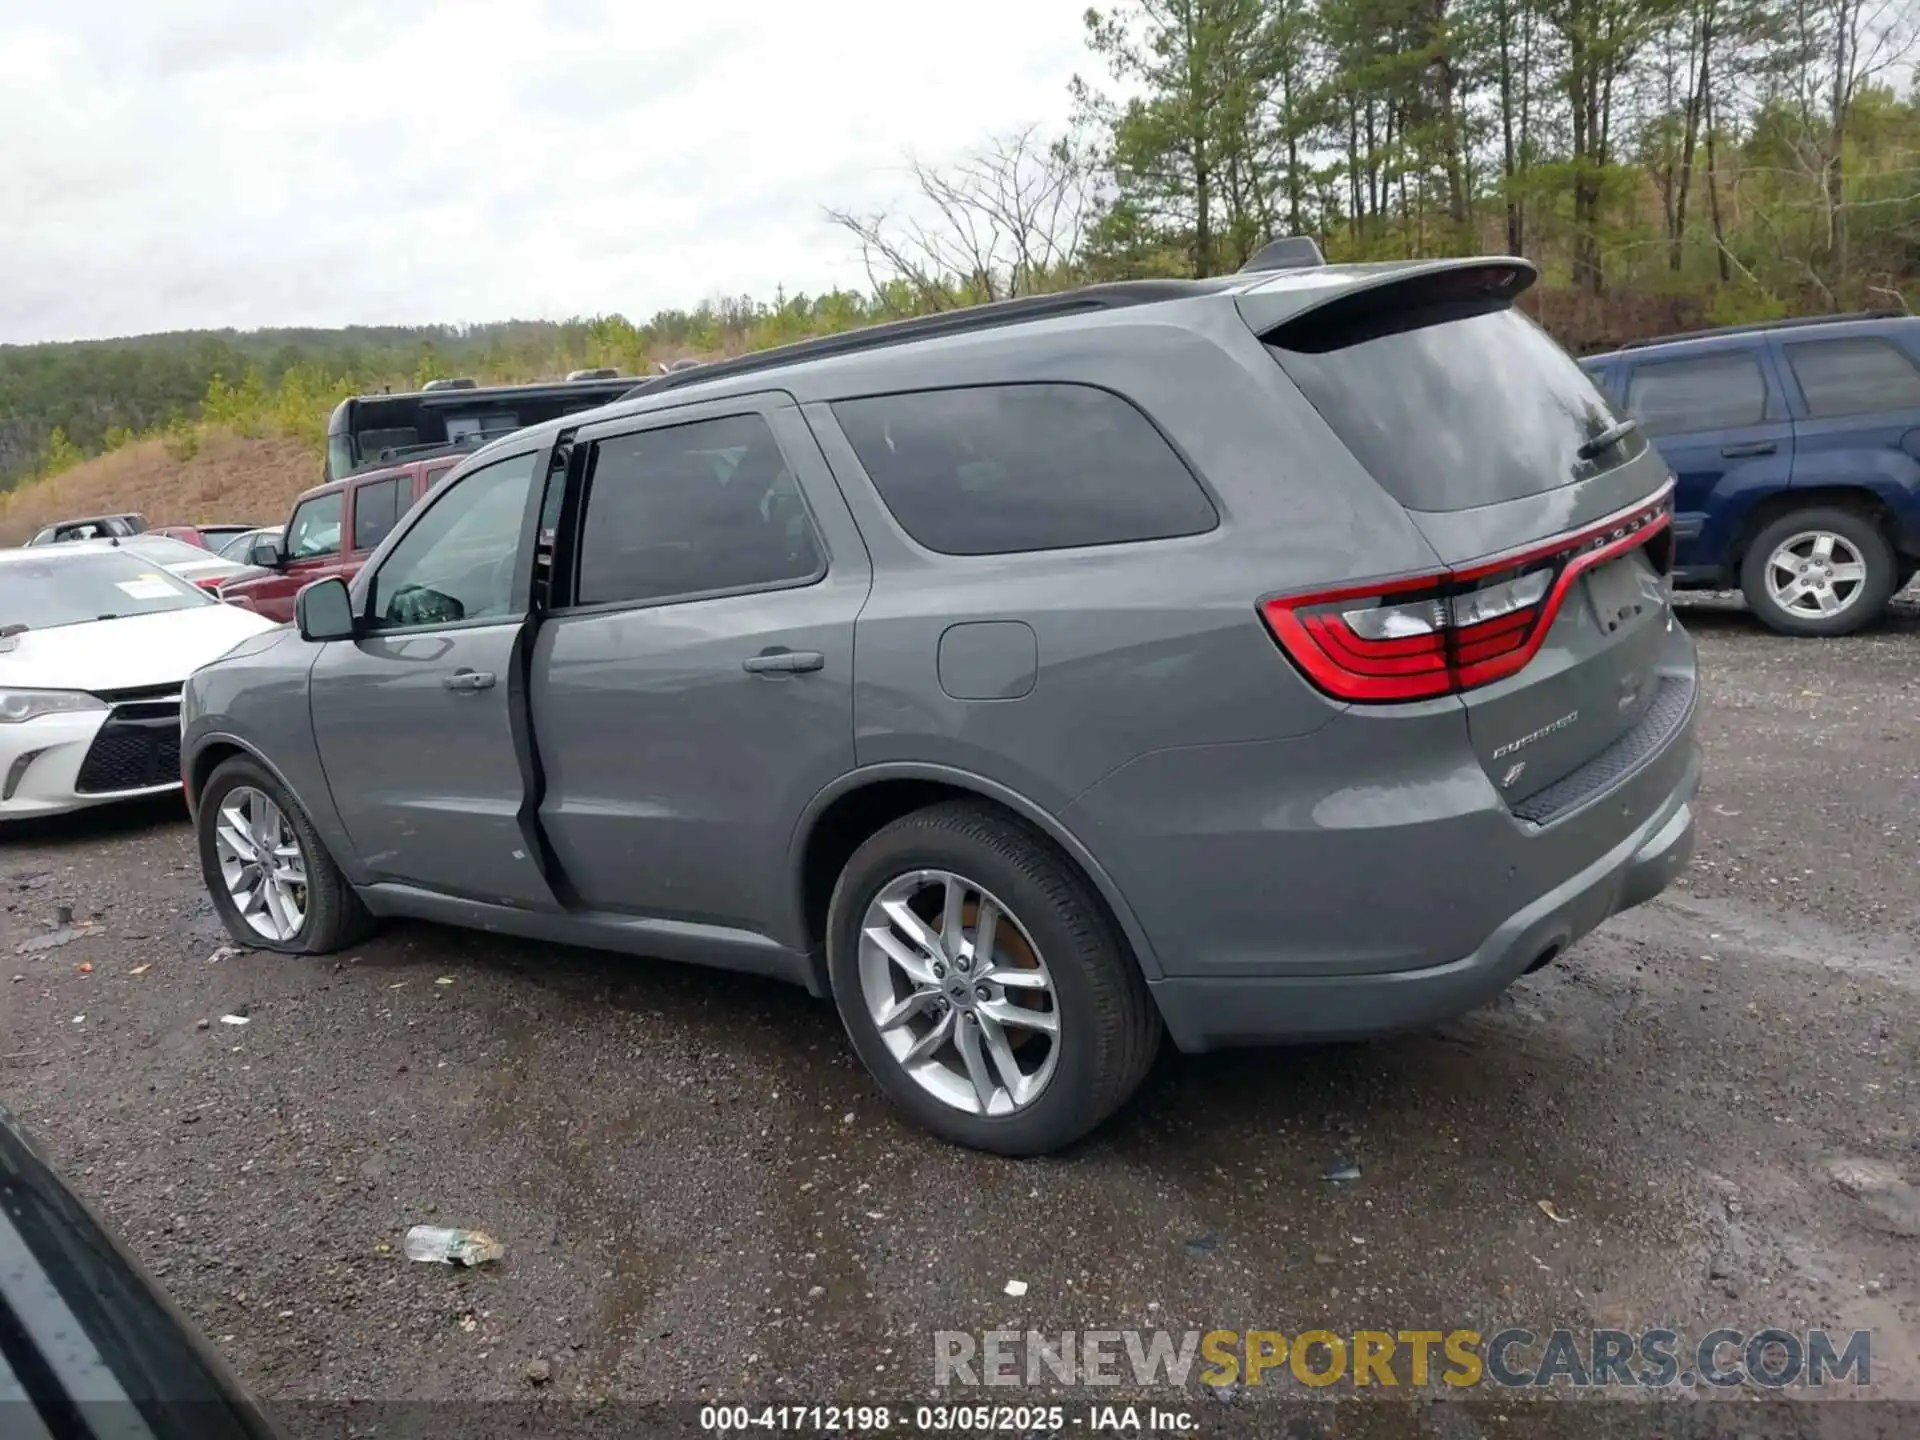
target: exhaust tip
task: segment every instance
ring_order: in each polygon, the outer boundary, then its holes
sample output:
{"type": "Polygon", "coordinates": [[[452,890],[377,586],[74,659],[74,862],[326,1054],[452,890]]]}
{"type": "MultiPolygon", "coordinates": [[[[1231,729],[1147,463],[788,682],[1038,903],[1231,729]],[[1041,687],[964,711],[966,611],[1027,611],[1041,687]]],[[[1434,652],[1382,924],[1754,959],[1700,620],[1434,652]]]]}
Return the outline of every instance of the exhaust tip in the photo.
{"type": "Polygon", "coordinates": [[[1564,947],[1561,942],[1556,941],[1545,948],[1531,961],[1524,973],[1531,974],[1545,967],[1558,958],[1564,947]]]}

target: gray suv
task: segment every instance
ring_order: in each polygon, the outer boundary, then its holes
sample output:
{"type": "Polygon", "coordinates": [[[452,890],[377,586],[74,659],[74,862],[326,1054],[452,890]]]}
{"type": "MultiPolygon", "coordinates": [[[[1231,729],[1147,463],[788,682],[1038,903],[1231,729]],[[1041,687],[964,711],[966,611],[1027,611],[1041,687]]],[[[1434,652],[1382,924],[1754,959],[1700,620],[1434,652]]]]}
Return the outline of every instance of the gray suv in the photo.
{"type": "Polygon", "coordinates": [[[262,635],[192,677],[183,699],[184,764],[207,884],[239,942],[294,953],[330,952],[394,915],[775,976],[833,998],[858,1054],[900,1108],[942,1137],[1006,1154],[1044,1153],[1084,1135],[1130,1096],[1166,1034],[1181,1051],[1418,1028],[1474,1007],[1669,881],[1692,849],[1695,649],[1669,610],[1671,476],[1641,435],[1513,302],[1535,271],[1506,257],[1120,284],[913,320],[656,377],[616,404],[515,433],[466,458],[396,527],[355,579],[308,585],[294,627],[262,635]]]}

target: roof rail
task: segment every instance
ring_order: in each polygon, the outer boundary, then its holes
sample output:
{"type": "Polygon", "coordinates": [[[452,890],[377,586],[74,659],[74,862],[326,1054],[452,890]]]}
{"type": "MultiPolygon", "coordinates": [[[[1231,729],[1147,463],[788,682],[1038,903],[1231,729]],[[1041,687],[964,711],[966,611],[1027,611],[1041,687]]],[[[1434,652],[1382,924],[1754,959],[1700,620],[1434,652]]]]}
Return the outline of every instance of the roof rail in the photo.
{"type": "Polygon", "coordinates": [[[1220,291],[1245,283],[1242,277],[1220,277],[1209,280],[1152,279],[1095,285],[1057,293],[1004,300],[869,326],[839,334],[798,342],[726,360],[693,365],[647,379],[620,398],[628,399],[651,395],[688,385],[927,339],[1220,291]]]}
{"type": "Polygon", "coordinates": [[[1262,273],[1289,269],[1321,267],[1326,263],[1324,255],[1316,241],[1310,236],[1296,235],[1276,239],[1263,246],[1239,269],[1242,274],[1262,273]]]}
{"type": "Polygon", "coordinates": [[[1701,329],[1627,341],[1618,348],[1625,350],[1687,340],[1758,333],[1776,330],[1849,322],[1907,318],[1906,312],[1889,309],[1789,318],[1701,329]]]}

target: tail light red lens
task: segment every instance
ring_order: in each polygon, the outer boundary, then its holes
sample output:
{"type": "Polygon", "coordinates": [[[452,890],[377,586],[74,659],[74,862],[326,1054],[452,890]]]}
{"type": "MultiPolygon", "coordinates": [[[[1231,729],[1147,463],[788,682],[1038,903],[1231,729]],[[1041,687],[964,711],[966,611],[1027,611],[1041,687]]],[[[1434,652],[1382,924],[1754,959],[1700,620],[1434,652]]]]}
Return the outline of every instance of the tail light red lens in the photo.
{"type": "MultiPolygon", "coordinates": [[[[1339,700],[1364,703],[1406,702],[1462,692],[1516,674],[1534,657],[1577,578],[1588,570],[1665,535],[1671,522],[1671,481],[1654,499],[1589,527],[1510,555],[1466,567],[1372,584],[1266,599],[1259,607],[1268,626],[1286,653],[1319,689],[1339,700]]],[[[1663,573],[1670,567],[1664,549],[1658,563],[1663,573]]]]}

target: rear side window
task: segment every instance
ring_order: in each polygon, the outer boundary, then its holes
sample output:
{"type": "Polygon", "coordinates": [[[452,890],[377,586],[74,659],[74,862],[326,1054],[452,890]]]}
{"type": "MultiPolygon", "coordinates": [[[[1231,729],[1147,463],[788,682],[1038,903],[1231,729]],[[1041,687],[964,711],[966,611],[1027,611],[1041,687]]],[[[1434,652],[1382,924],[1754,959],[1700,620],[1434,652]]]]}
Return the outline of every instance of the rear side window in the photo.
{"type": "Polygon", "coordinates": [[[1633,457],[1646,447],[1636,434],[1592,461],[1579,457],[1581,445],[1616,422],[1610,403],[1592,378],[1532,320],[1504,303],[1491,308],[1454,305],[1358,312],[1350,324],[1316,320],[1312,312],[1268,335],[1269,350],[1333,431],[1385,490],[1410,510],[1451,511],[1524,498],[1571,484],[1633,457]]]}
{"type": "Polygon", "coordinates": [[[398,517],[399,480],[395,477],[358,486],[355,491],[353,514],[354,547],[357,551],[375,548],[392,529],[398,517]]]}
{"type": "Polygon", "coordinates": [[[834,404],[835,415],[890,512],[915,541],[932,551],[960,555],[1002,554],[1160,539],[1203,533],[1218,525],[1217,512],[1189,470],[1147,418],[1129,402],[1105,390],[1073,384],[1029,384],[963,388],[863,398],[834,404]]]}
{"type": "Polygon", "coordinates": [[[1881,338],[1862,337],[1833,340],[1795,342],[1784,346],[1786,356],[1803,393],[1810,418],[1820,418],[1896,410],[1920,409],[1920,372],[1899,348],[1881,338]]]}
{"type": "Polygon", "coordinates": [[[576,604],[641,603],[805,582],[824,574],[824,560],[798,486],[766,422],[755,414],[674,426],[606,439],[594,445],[579,542],[576,604]]]}
{"type": "Polygon", "coordinates": [[[1755,352],[1738,352],[1697,358],[1635,365],[1628,386],[1628,408],[1649,435],[1697,432],[1740,427],[1762,422],[1766,412],[1766,387],[1755,352]]]}

